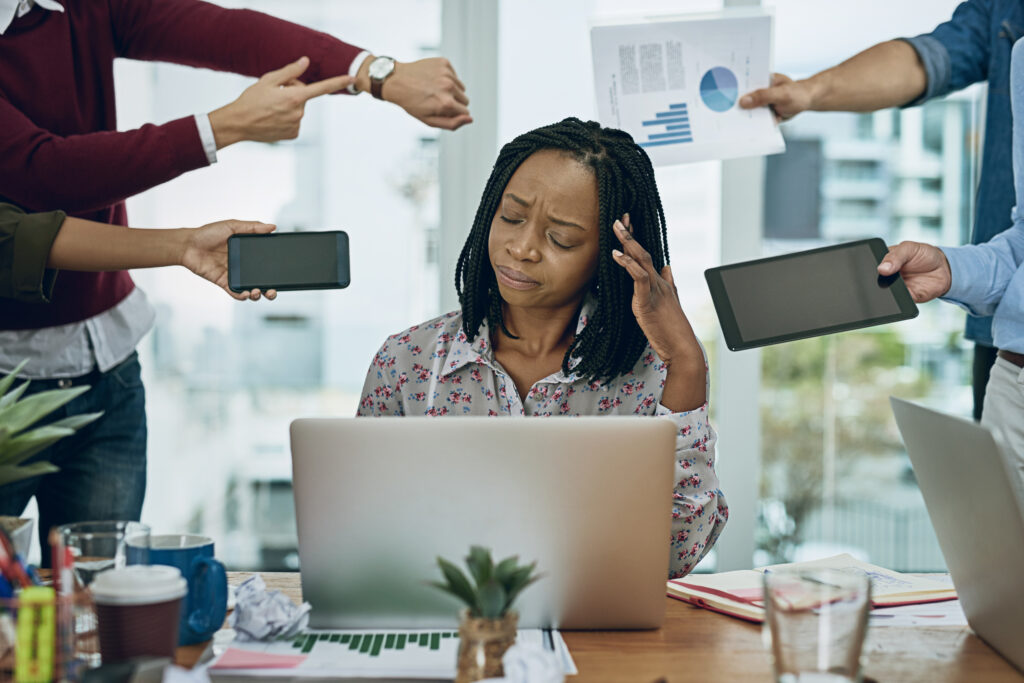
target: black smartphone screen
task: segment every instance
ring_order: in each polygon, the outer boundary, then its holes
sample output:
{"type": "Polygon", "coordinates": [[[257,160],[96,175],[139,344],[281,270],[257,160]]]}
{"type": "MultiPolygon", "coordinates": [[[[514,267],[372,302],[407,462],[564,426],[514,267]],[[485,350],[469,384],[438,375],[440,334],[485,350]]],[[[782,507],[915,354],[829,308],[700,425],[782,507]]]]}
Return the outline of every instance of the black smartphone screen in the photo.
{"type": "Polygon", "coordinates": [[[285,290],[339,288],[349,285],[348,241],[347,234],[341,231],[303,232],[263,235],[234,235],[229,240],[229,276],[231,289],[238,291],[256,288],[285,290]]]}
{"type": "Polygon", "coordinates": [[[899,276],[879,277],[876,267],[887,250],[882,239],[872,239],[710,269],[705,273],[729,348],[736,350],[885,323],[915,317],[917,309],[899,276]]]}

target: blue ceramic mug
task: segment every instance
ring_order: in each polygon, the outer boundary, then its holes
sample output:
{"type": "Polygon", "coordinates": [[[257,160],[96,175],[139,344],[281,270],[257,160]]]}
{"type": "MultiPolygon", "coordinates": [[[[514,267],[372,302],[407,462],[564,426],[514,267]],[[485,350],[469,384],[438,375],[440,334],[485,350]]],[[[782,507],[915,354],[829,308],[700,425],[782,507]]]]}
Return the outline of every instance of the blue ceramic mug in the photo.
{"type": "Polygon", "coordinates": [[[207,641],[222,625],[226,616],[227,600],[227,580],[224,565],[214,558],[214,541],[208,537],[188,534],[151,535],[148,553],[149,564],[169,565],[178,568],[188,583],[188,592],[183,601],[180,617],[179,634],[179,645],[188,645],[207,641]]]}

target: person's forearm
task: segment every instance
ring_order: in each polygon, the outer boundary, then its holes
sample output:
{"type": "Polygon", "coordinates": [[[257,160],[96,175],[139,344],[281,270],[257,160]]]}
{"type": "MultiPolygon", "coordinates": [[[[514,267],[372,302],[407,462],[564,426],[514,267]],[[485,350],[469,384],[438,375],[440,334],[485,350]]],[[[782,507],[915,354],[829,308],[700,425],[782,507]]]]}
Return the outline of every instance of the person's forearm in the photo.
{"type": "Polygon", "coordinates": [[[821,72],[803,81],[811,88],[811,110],[822,111],[849,111],[868,112],[906,104],[920,96],[927,88],[927,74],[914,48],[905,41],[894,40],[877,44],[834,67],[821,72]]]}
{"type": "Polygon", "coordinates": [[[187,231],[183,229],[141,229],[110,225],[69,217],[64,222],[52,246],[47,263],[48,268],[84,271],[106,271],[179,265],[184,251],[187,231]]]}
{"type": "Polygon", "coordinates": [[[699,408],[706,403],[707,369],[702,355],[698,358],[673,361],[668,368],[660,402],[664,406],[674,412],[686,412],[699,408]]]}
{"type": "Polygon", "coordinates": [[[3,193],[6,198],[31,211],[43,211],[58,207],[69,212],[91,211],[116,203],[209,163],[198,136],[194,117],[190,116],[157,126],[151,125],[128,131],[99,131],[63,137],[39,127],[7,101],[0,97],[0,144],[5,152],[0,158],[0,174],[4,178],[3,193]]]}

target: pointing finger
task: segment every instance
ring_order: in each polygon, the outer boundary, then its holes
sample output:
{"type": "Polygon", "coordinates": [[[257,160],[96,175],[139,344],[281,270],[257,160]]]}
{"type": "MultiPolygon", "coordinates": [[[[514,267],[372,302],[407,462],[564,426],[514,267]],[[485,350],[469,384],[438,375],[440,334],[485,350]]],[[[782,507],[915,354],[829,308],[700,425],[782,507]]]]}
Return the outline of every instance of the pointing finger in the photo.
{"type": "Polygon", "coordinates": [[[309,58],[304,56],[293,62],[286,65],[279,69],[264,74],[260,79],[273,85],[285,85],[302,75],[309,66],[309,58]]]}
{"type": "Polygon", "coordinates": [[[355,77],[344,75],[326,79],[310,84],[304,86],[303,97],[307,100],[324,95],[340,91],[350,86],[355,82],[355,77]]]}

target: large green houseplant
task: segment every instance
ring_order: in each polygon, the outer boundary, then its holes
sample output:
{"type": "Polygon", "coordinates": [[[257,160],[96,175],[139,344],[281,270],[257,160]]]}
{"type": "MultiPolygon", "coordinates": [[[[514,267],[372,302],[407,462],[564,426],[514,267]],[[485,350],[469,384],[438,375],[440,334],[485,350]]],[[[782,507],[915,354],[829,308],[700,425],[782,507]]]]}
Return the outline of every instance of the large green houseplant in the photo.
{"type": "MultiPolygon", "coordinates": [[[[33,429],[29,429],[45,417],[87,391],[91,387],[85,386],[45,391],[23,398],[30,382],[26,380],[12,389],[18,374],[26,364],[25,360],[0,381],[0,486],[28,478],[58,471],[57,467],[48,462],[36,462],[25,464],[27,460],[44,449],[100,417],[102,412],[71,416],[33,429]]],[[[26,523],[20,520],[0,517],[0,523],[15,537],[16,545],[20,546],[19,538],[28,538],[31,534],[30,527],[26,532],[18,533],[26,523]]]]}
{"type": "Polygon", "coordinates": [[[517,556],[511,556],[495,564],[489,549],[473,545],[464,561],[469,571],[469,577],[451,562],[439,557],[437,561],[444,577],[444,582],[431,582],[434,586],[456,597],[467,606],[460,614],[460,639],[456,683],[465,683],[503,675],[502,656],[515,641],[518,614],[511,608],[522,590],[541,577],[535,573],[536,562],[520,566],[517,556]]]}

